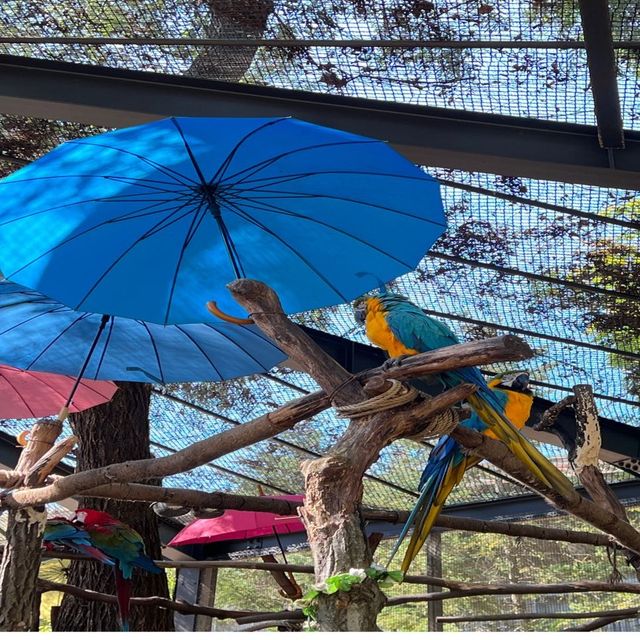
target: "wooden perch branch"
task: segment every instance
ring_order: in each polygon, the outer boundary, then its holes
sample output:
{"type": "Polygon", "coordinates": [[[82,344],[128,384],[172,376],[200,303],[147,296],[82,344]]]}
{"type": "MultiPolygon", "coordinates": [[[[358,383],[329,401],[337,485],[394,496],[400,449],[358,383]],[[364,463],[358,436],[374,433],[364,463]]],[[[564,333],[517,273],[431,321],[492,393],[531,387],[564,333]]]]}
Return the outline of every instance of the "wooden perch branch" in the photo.
{"type": "Polygon", "coordinates": [[[15,509],[26,505],[43,504],[61,500],[98,486],[121,482],[132,482],[171,475],[183,472],[205,464],[214,459],[278,434],[290,428],[300,421],[313,416],[330,405],[327,398],[323,393],[313,393],[290,402],[270,413],[194,444],[176,453],[161,458],[139,460],[115,464],[58,479],[50,485],[39,489],[16,491],[0,500],[0,507],[15,509]]]}
{"type": "MultiPolygon", "coordinates": [[[[228,610],[191,604],[183,602],[179,602],[156,596],[149,597],[132,597],[130,601],[132,606],[149,606],[167,609],[187,614],[203,615],[219,619],[232,619],[237,620],[249,616],[255,616],[258,612],[228,610]]],[[[84,589],[72,585],[59,583],[42,579],[38,579],[38,590],[42,592],[55,591],[66,593],[81,599],[111,603],[117,603],[116,596],[84,589]]],[[[285,613],[289,612],[274,612],[274,615],[285,613]]]]}
{"type": "Polygon", "coordinates": [[[443,624],[458,624],[468,622],[478,622],[497,621],[520,620],[553,619],[585,619],[601,617],[624,617],[635,616],[640,613],[639,607],[625,609],[583,612],[575,612],[531,613],[500,614],[472,616],[438,616],[437,621],[443,624]]]}
{"type": "MultiPolygon", "coordinates": [[[[328,408],[331,404],[325,392],[314,392],[293,400],[270,413],[199,442],[163,458],[127,462],[79,473],[72,476],[57,479],[47,487],[31,490],[20,490],[0,500],[0,507],[12,509],[58,501],[105,484],[132,482],[182,473],[234,451],[251,445],[290,429],[302,420],[307,419],[328,408]]],[[[490,351],[495,354],[501,353],[501,360],[515,360],[509,341],[493,339],[465,344],[414,356],[408,359],[396,370],[382,371],[378,368],[360,374],[363,380],[379,376],[384,378],[399,377],[410,377],[427,368],[431,371],[455,367],[451,358],[457,348],[465,351],[465,364],[472,365],[485,361],[488,342],[490,351]],[[443,357],[444,350],[449,354],[443,357]]],[[[0,473],[0,487],[18,478],[14,472],[0,473]]]]}
{"type": "MultiPolygon", "coordinates": [[[[23,631],[32,629],[36,611],[36,583],[40,562],[42,539],[46,517],[44,509],[29,508],[10,511],[7,526],[6,544],[0,565],[0,631],[23,631]]],[[[37,482],[37,478],[31,477],[30,470],[50,449],[61,432],[63,424],[57,420],[40,420],[31,429],[30,438],[21,453],[14,471],[14,487],[24,483],[28,486],[37,482]]]]}
{"type": "Polygon", "coordinates": [[[640,583],[617,583],[584,581],[584,582],[550,584],[508,583],[502,584],[458,583],[465,588],[451,589],[451,591],[401,596],[389,598],[386,606],[395,606],[410,603],[435,601],[459,598],[492,595],[537,594],[583,593],[594,592],[640,593],[640,583]]]}
{"type": "Polygon", "coordinates": [[[29,486],[36,486],[43,483],[47,477],[68,453],[71,452],[78,442],[78,438],[72,435],[60,441],[40,458],[29,470],[27,474],[25,483],[29,486]]]}
{"type": "Polygon", "coordinates": [[[544,497],[558,508],[574,515],[611,535],[623,546],[640,554],[640,533],[629,524],[598,505],[583,498],[574,490],[569,491],[564,495],[559,494],[540,482],[527,468],[502,442],[489,438],[478,432],[457,426],[451,434],[463,447],[474,455],[484,458],[544,497]]]}
{"type": "Polygon", "coordinates": [[[564,629],[561,631],[576,632],[580,632],[591,631],[602,628],[616,622],[630,618],[637,617],[634,615],[626,615],[624,616],[605,616],[584,624],[564,629]]]}
{"type": "MultiPolygon", "coordinates": [[[[300,506],[299,502],[274,498],[230,494],[219,492],[204,492],[195,490],[159,487],[137,484],[117,484],[99,487],[80,494],[85,496],[134,501],[159,502],[193,508],[229,509],[275,513],[279,515],[297,515],[297,510],[300,506]]],[[[447,529],[539,539],[602,546],[610,546],[612,541],[608,535],[563,529],[497,521],[488,521],[454,516],[440,515],[436,521],[436,527],[447,529]]],[[[367,508],[361,508],[360,512],[363,520],[397,523],[406,522],[410,512],[367,508]]]]}

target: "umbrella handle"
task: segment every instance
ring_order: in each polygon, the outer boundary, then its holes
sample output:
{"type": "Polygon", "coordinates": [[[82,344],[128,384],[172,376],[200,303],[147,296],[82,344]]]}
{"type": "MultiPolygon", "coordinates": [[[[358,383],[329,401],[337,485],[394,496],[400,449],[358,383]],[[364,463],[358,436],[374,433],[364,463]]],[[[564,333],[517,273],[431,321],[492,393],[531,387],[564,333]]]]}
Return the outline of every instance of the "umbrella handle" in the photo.
{"type": "Polygon", "coordinates": [[[254,321],[250,318],[239,318],[228,314],[222,311],[218,308],[217,303],[213,301],[209,301],[206,305],[209,312],[218,318],[230,323],[238,325],[245,325],[254,324],[254,321]]]}

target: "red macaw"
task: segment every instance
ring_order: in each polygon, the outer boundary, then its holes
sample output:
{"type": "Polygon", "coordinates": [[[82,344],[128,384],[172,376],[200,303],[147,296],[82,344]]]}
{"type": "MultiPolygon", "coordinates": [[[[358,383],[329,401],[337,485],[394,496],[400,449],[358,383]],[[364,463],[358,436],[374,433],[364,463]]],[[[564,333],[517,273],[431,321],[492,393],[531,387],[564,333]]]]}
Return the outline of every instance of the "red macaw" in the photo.
{"type": "Polygon", "coordinates": [[[76,519],[82,523],[92,542],[95,547],[117,562],[114,566],[116,589],[120,613],[120,623],[122,631],[129,631],[129,603],[131,596],[133,569],[137,567],[153,573],[163,573],[162,569],[156,565],[152,559],[145,555],[145,546],[142,537],[133,529],[105,512],[91,509],[78,509],[76,513],[76,519]]]}
{"type": "Polygon", "coordinates": [[[107,565],[114,566],[115,562],[97,548],[93,546],[89,533],[83,528],[81,523],[77,522],[73,522],[63,517],[55,517],[47,520],[43,537],[43,546],[48,550],[54,550],[56,546],[72,550],[82,555],[93,558],[107,565]]]}

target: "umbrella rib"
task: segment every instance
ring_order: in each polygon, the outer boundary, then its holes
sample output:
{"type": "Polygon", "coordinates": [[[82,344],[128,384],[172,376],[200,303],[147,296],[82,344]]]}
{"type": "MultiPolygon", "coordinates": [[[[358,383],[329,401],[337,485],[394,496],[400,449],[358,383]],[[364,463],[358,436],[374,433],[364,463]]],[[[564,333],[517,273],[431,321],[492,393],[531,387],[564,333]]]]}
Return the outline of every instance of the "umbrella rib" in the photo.
{"type": "Polygon", "coordinates": [[[220,372],[208,355],[192,337],[183,327],[179,325],[175,325],[175,328],[180,332],[184,334],[196,347],[202,354],[209,363],[218,376],[221,381],[225,379],[220,372]]]}
{"type": "Polygon", "coordinates": [[[173,179],[176,183],[181,184],[186,187],[188,187],[197,183],[190,178],[171,168],[151,160],[133,152],[104,144],[97,144],[94,142],[88,142],[81,140],[72,140],[66,144],[73,144],[106,148],[129,155],[138,159],[156,169],[168,177],[173,179]],[[182,178],[187,181],[186,183],[176,177],[182,178]]]}
{"type": "Polygon", "coordinates": [[[109,327],[102,350],[98,363],[95,370],[94,376],[94,380],[97,380],[100,370],[102,366],[107,353],[110,340],[114,330],[115,326],[116,319],[112,316],[110,316],[109,321],[109,327]]]}
{"type": "Polygon", "coordinates": [[[241,217],[277,240],[283,245],[299,259],[322,281],[342,299],[345,303],[349,302],[347,298],[315,267],[299,252],[284,239],[255,219],[237,204],[225,201],[230,210],[234,212],[241,217]]]}
{"type": "Polygon", "coordinates": [[[23,397],[21,393],[18,390],[11,382],[5,374],[1,376],[5,381],[13,390],[17,396],[27,409],[33,418],[37,418],[38,417],[27,401],[23,397]]]}
{"type": "Polygon", "coordinates": [[[236,154],[244,143],[251,137],[265,128],[282,122],[291,118],[289,117],[283,117],[262,124],[246,134],[239,140],[220,166],[209,182],[209,184],[220,183],[226,171],[236,154]]]}
{"type": "Polygon", "coordinates": [[[143,327],[147,333],[153,349],[156,359],[161,382],[164,384],[165,377],[164,374],[163,369],[159,355],[159,352],[151,331],[147,323],[143,321],[138,321],[143,327]]]}
{"type": "Polygon", "coordinates": [[[141,208],[118,217],[103,221],[66,238],[43,253],[37,256],[17,270],[8,275],[9,279],[14,276],[44,257],[55,251],[66,244],[94,231],[99,228],[106,225],[121,222],[126,222],[137,218],[157,215],[166,211],[172,211],[172,213],[157,224],[161,223],[186,205],[186,203],[177,208],[170,207],[149,212],[142,214],[143,210],[159,206],[158,203],[141,208]]]}
{"type": "Polygon", "coordinates": [[[69,324],[54,338],[47,344],[25,369],[30,369],[59,339],[68,331],[78,323],[84,319],[91,314],[85,313],[74,319],[70,324],[69,324]]]}
{"type": "Polygon", "coordinates": [[[206,180],[189,144],[188,143],[180,126],[175,117],[171,117],[170,120],[171,122],[177,130],[181,138],[188,155],[202,185],[206,184],[206,180]]]}
{"type": "MultiPolygon", "coordinates": [[[[250,198],[234,195],[233,198],[241,198],[254,201],[274,199],[303,199],[307,198],[314,199],[328,199],[360,205],[414,219],[446,228],[446,223],[442,223],[430,220],[420,216],[386,206],[346,197],[321,194],[302,194],[294,192],[280,191],[272,191],[268,190],[263,192],[267,194],[274,194],[274,198],[267,197],[259,198],[250,198]]],[[[261,189],[254,189],[250,193],[261,193],[261,189]]]]}
{"type": "MultiPolygon", "coordinates": [[[[47,386],[47,388],[60,397],[62,402],[64,403],[66,399],[63,393],[52,387],[48,381],[44,380],[44,381],[36,374],[30,371],[25,370],[22,372],[31,377],[38,382],[47,386]]],[[[72,382],[74,381],[72,376],[67,376],[65,375],[61,377],[72,382]]],[[[55,374],[45,373],[45,376],[57,375],[55,374]]]]}
{"type": "MultiPolygon", "coordinates": [[[[9,328],[1,332],[0,331],[0,335],[4,335],[8,333],[13,330],[41,317],[50,313],[54,313],[55,310],[45,309],[45,310],[35,315],[29,317],[23,320],[9,328]]],[[[0,308],[4,309],[8,308],[12,306],[20,306],[23,304],[33,304],[35,303],[18,302],[11,305],[0,305],[0,308]]]]}
{"type": "Polygon", "coordinates": [[[185,235],[178,259],[176,261],[176,265],[173,276],[168,300],[167,302],[164,322],[167,324],[173,302],[173,298],[178,277],[181,265],[187,248],[201,224],[207,212],[207,209],[203,213],[202,209],[205,204],[204,202],[200,202],[185,235]]]}
{"type": "MultiPolygon", "coordinates": [[[[404,180],[418,181],[422,182],[427,181],[439,186],[439,182],[427,173],[424,173],[420,176],[415,176],[382,172],[368,171],[342,170],[334,170],[330,171],[313,171],[300,173],[286,174],[261,178],[256,178],[252,180],[242,180],[240,184],[245,185],[258,182],[274,181],[272,184],[278,184],[281,182],[288,182],[299,179],[324,175],[356,175],[380,177],[397,178],[404,180]]],[[[271,186],[271,184],[262,184],[261,187],[265,187],[271,186]]]]}
{"type": "MultiPolygon", "coordinates": [[[[88,384],[83,380],[81,380],[79,386],[79,387],[84,388],[85,392],[89,392],[94,394],[102,398],[106,402],[110,400],[112,396],[106,396],[96,388],[95,388],[88,384]]],[[[73,380],[72,376],[64,376],[72,380],[73,380]]],[[[73,400],[71,404],[75,404],[75,400],[73,400]]]]}
{"type": "MultiPolygon", "coordinates": [[[[143,201],[137,200],[111,200],[117,196],[106,198],[96,198],[83,200],[70,203],[65,203],[25,214],[0,223],[0,226],[14,223],[25,219],[54,211],[57,209],[65,209],[85,204],[97,202],[116,203],[129,202],[134,203],[147,202],[156,203],[149,206],[156,206],[160,203],[169,203],[184,199],[185,194],[180,197],[171,199],[157,200],[148,200],[143,201]]],[[[104,224],[120,221],[135,217],[133,214],[144,211],[145,207],[101,223],[104,224]]]]}
{"type": "Polygon", "coordinates": [[[326,222],[312,218],[308,216],[273,205],[267,205],[261,202],[260,205],[254,204],[252,199],[248,198],[240,198],[250,203],[253,209],[305,220],[330,229],[353,240],[362,244],[392,260],[406,268],[413,270],[416,266],[405,262],[387,252],[383,249],[372,244],[367,241],[344,230],[334,226],[326,222]]]}
{"type": "Polygon", "coordinates": [[[243,178],[233,183],[234,185],[241,184],[247,179],[283,158],[288,157],[297,153],[323,148],[361,144],[385,144],[381,141],[377,140],[356,140],[352,141],[347,141],[327,143],[312,145],[295,149],[277,155],[244,168],[244,169],[226,177],[226,181],[237,177],[249,171],[250,173],[243,178]]]}
{"type": "MultiPolygon", "coordinates": [[[[274,343],[267,338],[267,337],[263,335],[262,331],[257,329],[251,325],[249,326],[243,326],[243,330],[251,332],[253,335],[272,347],[274,347],[274,343]]],[[[210,327],[215,328],[217,327],[213,324],[208,322],[204,324],[210,327]]]]}
{"type": "MultiPolygon", "coordinates": [[[[239,343],[234,340],[231,336],[226,334],[220,329],[214,325],[209,324],[205,325],[231,342],[235,347],[241,351],[263,369],[266,371],[267,369],[265,365],[261,362],[239,343]]],[[[283,355],[283,359],[287,359],[284,353],[283,355]]],[[[246,327],[238,327],[242,330],[246,327]]],[[[233,330],[237,327],[232,327],[233,330]]]]}
{"type": "Polygon", "coordinates": [[[174,210],[140,236],[123,252],[116,258],[87,291],[85,295],[77,304],[78,307],[84,304],[86,300],[121,260],[141,242],[150,237],[156,233],[165,229],[169,226],[178,222],[185,217],[191,214],[194,210],[190,210],[172,220],[170,224],[165,224],[171,217],[190,203],[185,203],[174,210]]]}

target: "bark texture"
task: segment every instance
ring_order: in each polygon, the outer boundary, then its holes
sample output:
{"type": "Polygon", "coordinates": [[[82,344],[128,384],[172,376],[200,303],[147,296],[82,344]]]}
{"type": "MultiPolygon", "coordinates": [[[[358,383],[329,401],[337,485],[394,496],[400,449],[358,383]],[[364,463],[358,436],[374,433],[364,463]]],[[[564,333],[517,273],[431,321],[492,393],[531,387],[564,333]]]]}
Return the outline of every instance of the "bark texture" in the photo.
{"type": "MultiPolygon", "coordinates": [[[[0,566],[0,631],[26,631],[34,629],[37,625],[39,600],[36,588],[40,563],[42,540],[46,518],[46,511],[41,507],[30,507],[9,512],[6,541],[0,566]]],[[[32,467],[51,447],[61,432],[62,426],[58,420],[47,421],[43,420],[35,425],[15,467],[15,481],[18,485],[26,480],[32,467]]]]}
{"type": "MultiPolygon", "coordinates": [[[[75,434],[79,440],[76,470],[81,471],[113,463],[150,458],[148,411],[150,402],[150,386],[138,383],[118,383],[119,389],[111,402],[72,416],[70,420],[75,434]]],[[[118,631],[117,608],[114,604],[97,601],[80,600],[69,595],[65,595],[56,619],[55,631],[118,631]]],[[[93,498],[82,498],[81,506],[106,511],[131,526],[143,536],[148,556],[157,559],[161,558],[157,518],[152,510],[133,503],[93,498]]],[[[69,576],[69,584],[99,592],[116,594],[113,573],[110,568],[96,562],[72,561],[69,576]]],[[[136,631],[173,631],[172,614],[167,610],[137,607],[131,611],[131,630],[136,631]]],[[[134,596],[169,596],[166,576],[135,571],[132,591],[134,596]]]]}
{"type": "Polygon", "coordinates": [[[32,629],[37,615],[36,607],[37,599],[36,587],[40,562],[40,552],[46,514],[44,508],[38,507],[9,512],[7,531],[7,541],[0,568],[0,631],[27,631],[32,629]]]}
{"type": "MultiPolygon", "coordinates": [[[[262,37],[266,26],[267,20],[273,9],[273,0],[208,0],[209,22],[202,35],[205,38],[216,38],[239,39],[262,37]]],[[[201,51],[188,70],[186,75],[233,82],[239,81],[248,70],[256,53],[256,47],[206,46],[201,51]]]]}
{"type": "MultiPolygon", "coordinates": [[[[419,399],[402,407],[352,419],[342,437],[324,457],[303,463],[302,469],[305,480],[305,506],[299,510],[304,520],[314,560],[316,585],[322,585],[329,577],[355,569],[366,569],[372,564],[372,555],[365,535],[360,511],[363,489],[362,479],[366,470],[377,458],[382,448],[401,437],[415,436],[428,425],[428,419],[438,412],[434,405],[448,394],[461,394],[441,402],[439,412],[475,391],[474,385],[461,385],[460,389],[441,394],[432,403],[419,399]]],[[[309,374],[313,376],[337,407],[361,403],[369,398],[365,388],[314,343],[309,336],[287,318],[274,291],[261,282],[246,279],[235,281],[228,286],[232,294],[251,315],[257,325],[309,374]]],[[[362,583],[354,585],[350,591],[328,595],[321,593],[317,599],[317,620],[321,631],[376,631],[378,615],[387,600],[376,582],[366,578],[362,583]]],[[[370,396],[384,391],[385,383],[374,376],[370,381],[370,396]]]]}

